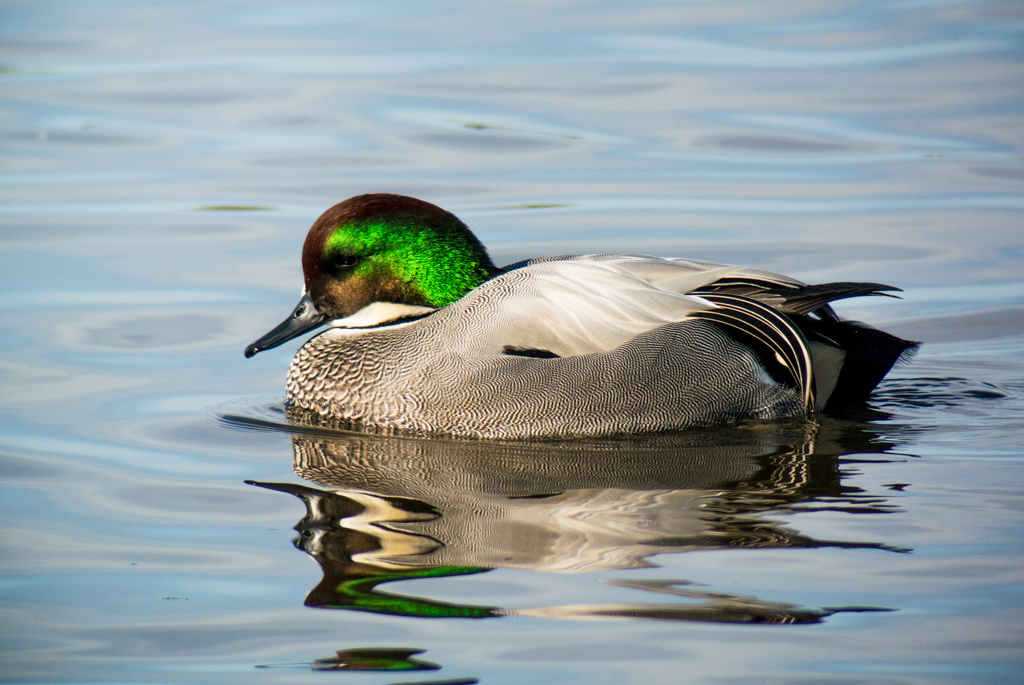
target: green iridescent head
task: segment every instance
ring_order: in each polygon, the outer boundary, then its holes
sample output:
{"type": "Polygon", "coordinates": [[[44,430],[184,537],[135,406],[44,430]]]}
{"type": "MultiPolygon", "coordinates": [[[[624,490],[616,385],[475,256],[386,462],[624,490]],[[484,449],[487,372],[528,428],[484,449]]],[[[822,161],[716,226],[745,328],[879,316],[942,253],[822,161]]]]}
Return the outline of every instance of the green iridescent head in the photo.
{"type": "MultiPolygon", "coordinates": [[[[498,272],[480,242],[458,218],[435,205],[409,197],[389,194],[369,194],[351,198],[332,207],[322,214],[309,230],[302,251],[305,291],[297,306],[283,322],[246,348],[245,356],[250,357],[336,319],[349,317],[372,303],[386,303],[416,307],[440,308],[454,302],[498,272]]],[[[409,308],[388,308],[387,316],[408,314],[409,308]]]]}
{"type": "Polygon", "coordinates": [[[327,210],[311,227],[303,247],[302,261],[307,292],[318,311],[330,318],[343,318],[374,302],[385,302],[432,307],[443,307],[457,300],[497,272],[484,248],[463,222],[450,213],[434,205],[414,198],[389,194],[369,194],[348,199],[327,210]]]}

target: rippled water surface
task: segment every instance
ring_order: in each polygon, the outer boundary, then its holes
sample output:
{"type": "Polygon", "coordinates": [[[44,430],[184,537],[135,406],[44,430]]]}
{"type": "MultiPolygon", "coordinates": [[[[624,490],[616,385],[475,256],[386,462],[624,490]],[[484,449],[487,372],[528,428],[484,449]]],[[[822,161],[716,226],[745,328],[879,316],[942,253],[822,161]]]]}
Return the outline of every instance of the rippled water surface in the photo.
{"type": "Polygon", "coordinates": [[[1024,10],[1016,2],[392,2],[41,2],[0,6],[0,161],[2,192],[0,359],[0,679],[15,682],[334,682],[343,683],[1020,682],[1024,658],[1024,10]],[[288,314],[300,287],[299,248],[308,225],[333,202],[367,191],[401,192],[439,203],[466,219],[500,264],[543,254],[626,251],[755,265],[810,281],[861,280],[900,285],[906,297],[840,302],[839,312],[925,343],[915,361],[894,371],[865,407],[816,421],[737,426],[635,440],[497,444],[284,430],[284,375],[297,342],[245,361],[241,349],[288,314]]]}

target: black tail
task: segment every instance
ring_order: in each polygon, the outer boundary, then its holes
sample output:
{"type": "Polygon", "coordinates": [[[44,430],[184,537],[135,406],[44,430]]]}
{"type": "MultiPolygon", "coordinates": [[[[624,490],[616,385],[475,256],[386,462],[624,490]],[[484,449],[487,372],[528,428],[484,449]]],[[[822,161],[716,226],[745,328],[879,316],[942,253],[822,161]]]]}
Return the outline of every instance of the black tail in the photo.
{"type": "Polygon", "coordinates": [[[843,349],[847,354],[835,389],[829,398],[826,409],[833,409],[842,405],[866,400],[870,393],[896,363],[909,361],[918,350],[920,343],[902,339],[863,323],[854,321],[835,321],[804,316],[799,319],[799,325],[810,340],[821,338],[843,349]]]}

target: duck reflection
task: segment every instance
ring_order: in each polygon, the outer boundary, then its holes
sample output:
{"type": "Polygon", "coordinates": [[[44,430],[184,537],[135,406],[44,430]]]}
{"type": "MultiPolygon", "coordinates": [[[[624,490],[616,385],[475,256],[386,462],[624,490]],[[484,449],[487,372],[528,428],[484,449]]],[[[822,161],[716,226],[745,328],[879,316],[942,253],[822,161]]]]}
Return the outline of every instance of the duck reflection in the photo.
{"type": "MultiPolygon", "coordinates": [[[[671,596],[675,603],[571,606],[517,609],[455,604],[389,593],[377,586],[401,580],[460,576],[502,567],[551,572],[589,572],[650,567],[652,555],[727,548],[833,547],[901,550],[876,542],[816,539],[778,522],[774,517],[798,511],[831,510],[884,513],[895,510],[886,499],[842,483],[844,463],[865,459],[879,460],[894,447],[863,423],[825,419],[820,424],[803,421],[714,428],[661,437],[582,442],[506,443],[423,439],[321,430],[305,423],[292,438],[295,473],[319,487],[288,483],[251,483],[299,497],[308,509],[297,525],[296,545],[319,562],[324,578],[307,596],[306,605],[404,616],[482,618],[517,614],[564,619],[636,619],[769,624],[815,623],[839,611],[880,610],[866,607],[810,608],[699,590],[686,580],[610,582],[615,585],[671,596]]],[[[226,416],[231,421],[257,422],[226,416]]]]}
{"type": "Polygon", "coordinates": [[[440,665],[417,658],[417,655],[423,654],[426,650],[411,648],[359,648],[337,650],[334,656],[315,660],[311,663],[287,664],[262,664],[255,666],[262,669],[277,668],[294,668],[318,671],[382,671],[386,672],[403,671],[432,671],[441,669],[440,665]]]}

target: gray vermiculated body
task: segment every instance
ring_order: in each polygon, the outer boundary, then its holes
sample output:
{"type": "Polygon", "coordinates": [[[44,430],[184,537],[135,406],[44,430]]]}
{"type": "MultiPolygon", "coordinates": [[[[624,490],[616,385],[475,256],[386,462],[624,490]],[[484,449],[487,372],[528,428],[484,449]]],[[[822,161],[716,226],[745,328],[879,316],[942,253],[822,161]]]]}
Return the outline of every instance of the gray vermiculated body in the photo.
{"type": "Polygon", "coordinates": [[[776,383],[762,370],[752,352],[731,340],[711,323],[685,320],[640,335],[619,349],[610,352],[558,359],[538,359],[514,356],[467,359],[428,341],[412,350],[405,348],[405,335],[416,331],[375,332],[340,340],[321,335],[302,348],[293,361],[288,384],[289,400],[319,414],[366,424],[406,430],[491,438],[590,435],[652,432],[740,420],[804,415],[802,397],[797,389],[776,383]],[[327,392],[321,391],[325,368],[342,381],[327,392]]]}
{"type": "Polygon", "coordinates": [[[687,313],[707,307],[684,293],[706,281],[707,265],[660,260],[656,263],[625,258],[628,265],[644,271],[642,279],[621,268],[621,259],[603,266],[580,262],[545,263],[510,272],[484,284],[456,303],[413,323],[364,330],[330,329],[308,341],[294,357],[288,379],[288,399],[294,405],[334,419],[398,430],[486,438],[560,437],[655,432],[740,420],[803,416],[804,407],[799,389],[773,381],[750,350],[732,339],[712,322],[684,319],[687,313]],[[501,354],[505,345],[552,351],[561,358],[543,359],[501,354]],[[659,279],[668,274],[687,281],[670,289],[651,287],[652,269],[659,279]]]}

